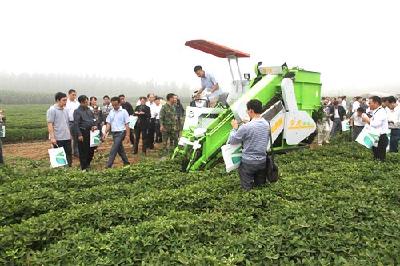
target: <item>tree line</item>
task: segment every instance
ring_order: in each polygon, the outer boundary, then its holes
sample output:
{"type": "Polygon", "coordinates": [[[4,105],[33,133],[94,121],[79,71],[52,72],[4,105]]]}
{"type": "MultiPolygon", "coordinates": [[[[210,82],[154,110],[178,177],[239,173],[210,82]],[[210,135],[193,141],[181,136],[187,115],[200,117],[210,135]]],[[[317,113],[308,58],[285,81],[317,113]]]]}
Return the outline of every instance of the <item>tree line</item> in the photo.
{"type": "Polygon", "coordinates": [[[175,82],[166,82],[160,83],[154,80],[140,82],[127,78],[111,78],[89,75],[82,76],[74,75],[48,74],[18,74],[0,73],[0,104],[48,104],[54,101],[54,93],[58,91],[66,92],[70,89],[76,89],[79,94],[85,94],[88,96],[95,96],[100,98],[104,95],[111,95],[125,94],[130,99],[146,95],[151,91],[160,96],[165,96],[168,92],[173,92],[185,99],[189,97],[191,93],[188,85],[179,85],[175,82]]]}

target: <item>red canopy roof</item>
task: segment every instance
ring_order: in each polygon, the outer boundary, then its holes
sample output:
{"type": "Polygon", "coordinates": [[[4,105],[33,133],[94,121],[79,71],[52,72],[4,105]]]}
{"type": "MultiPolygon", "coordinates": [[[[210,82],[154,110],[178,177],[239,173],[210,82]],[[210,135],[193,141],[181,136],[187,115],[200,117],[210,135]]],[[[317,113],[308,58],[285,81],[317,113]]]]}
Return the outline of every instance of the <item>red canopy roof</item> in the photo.
{"type": "Polygon", "coordinates": [[[193,40],[185,42],[185,45],[190,47],[196,49],[200,50],[206,53],[208,53],[221,58],[227,58],[231,56],[242,57],[250,57],[250,54],[235,50],[228,47],[204,40],[193,40]]]}

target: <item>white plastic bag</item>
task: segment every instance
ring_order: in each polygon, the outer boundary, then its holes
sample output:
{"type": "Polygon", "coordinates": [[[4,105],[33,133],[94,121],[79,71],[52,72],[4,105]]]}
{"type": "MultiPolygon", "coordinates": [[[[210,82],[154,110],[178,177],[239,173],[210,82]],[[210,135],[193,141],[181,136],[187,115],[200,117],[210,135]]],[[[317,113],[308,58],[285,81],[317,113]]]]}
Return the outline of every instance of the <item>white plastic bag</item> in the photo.
{"type": "Polygon", "coordinates": [[[101,130],[103,135],[107,135],[106,134],[107,125],[103,125],[101,130]]]}
{"type": "Polygon", "coordinates": [[[138,119],[138,116],[134,116],[132,115],[130,116],[129,117],[129,127],[130,129],[134,129],[135,126],[138,119]]]}
{"type": "Polygon", "coordinates": [[[350,127],[349,120],[345,120],[341,122],[342,130],[342,132],[349,131],[350,129],[350,127]]]}
{"type": "Polygon", "coordinates": [[[58,147],[60,148],[56,148],[48,149],[48,151],[50,159],[51,167],[54,168],[64,166],[68,164],[65,151],[63,147],[58,147]]]}
{"type": "Polygon", "coordinates": [[[227,173],[233,170],[238,168],[240,164],[242,156],[242,145],[240,144],[230,145],[232,144],[226,144],[221,147],[222,154],[225,164],[227,173]]]}
{"type": "Polygon", "coordinates": [[[0,125],[0,138],[5,138],[5,135],[6,129],[4,125],[0,125]]]}
{"type": "Polygon", "coordinates": [[[95,131],[90,131],[90,147],[95,147],[99,146],[101,142],[100,137],[100,131],[98,130],[93,130],[95,131]]]}
{"type": "Polygon", "coordinates": [[[379,140],[380,135],[378,131],[372,127],[368,125],[366,125],[358,136],[356,140],[356,142],[357,142],[369,149],[370,149],[374,146],[376,147],[379,140]]]}

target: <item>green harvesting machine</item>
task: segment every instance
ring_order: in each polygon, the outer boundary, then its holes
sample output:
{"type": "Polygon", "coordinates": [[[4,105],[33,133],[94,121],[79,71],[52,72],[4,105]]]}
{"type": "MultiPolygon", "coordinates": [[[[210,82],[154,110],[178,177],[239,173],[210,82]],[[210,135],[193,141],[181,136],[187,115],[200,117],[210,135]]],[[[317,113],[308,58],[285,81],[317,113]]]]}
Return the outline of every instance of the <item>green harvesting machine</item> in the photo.
{"type": "Polygon", "coordinates": [[[232,87],[225,104],[218,103],[215,108],[197,107],[187,107],[183,131],[177,147],[174,151],[173,157],[182,158],[182,171],[192,171],[211,168],[222,157],[221,148],[227,142],[231,129],[231,120],[235,118],[241,122],[245,122],[249,120],[246,110],[246,103],[253,98],[261,101],[265,111],[262,116],[270,123],[274,151],[283,151],[304,146],[311,142],[315,135],[316,125],[311,115],[319,109],[321,104],[321,90],[320,73],[305,70],[298,68],[290,68],[286,65],[269,67],[265,66],[260,62],[255,67],[255,77],[250,80],[248,74],[243,75],[248,79],[242,79],[238,62],[238,58],[249,57],[249,54],[204,40],[187,41],[185,45],[222,58],[227,58],[233,79],[232,87]],[[235,80],[231,65],[232,61],[236,62],[239,80],[235,80]]]}

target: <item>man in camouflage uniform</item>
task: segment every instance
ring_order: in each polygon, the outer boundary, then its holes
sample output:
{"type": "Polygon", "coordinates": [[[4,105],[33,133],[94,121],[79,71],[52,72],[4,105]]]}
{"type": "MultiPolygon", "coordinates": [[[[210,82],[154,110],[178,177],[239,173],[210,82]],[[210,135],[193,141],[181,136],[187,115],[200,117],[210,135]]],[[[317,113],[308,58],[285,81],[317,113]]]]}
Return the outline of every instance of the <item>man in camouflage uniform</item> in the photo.
{"type": "Polygon", "coordinates": [[[177,133],[177,116],[175,107],[176,101],[175,95],[173,93],[169,93],[166,98],[167,98],[167,103],[162,106],[160,113],[160,129],[162,133],[162,139],[164,144],[164,148],[166,152],[167,151],[168,141],[170,140],[172,144],[173,142],[172,148],[176,147],[178,141],[176,131],[177,133]]]}

